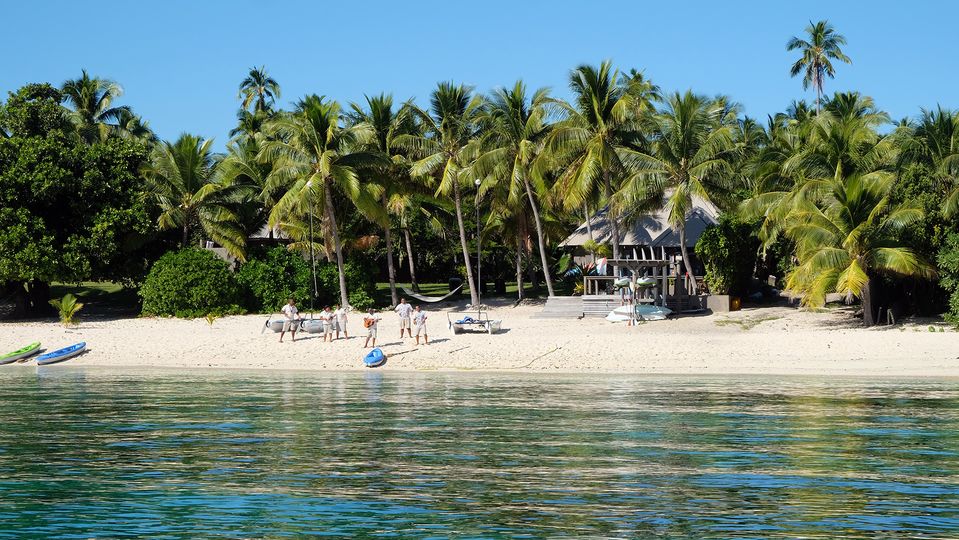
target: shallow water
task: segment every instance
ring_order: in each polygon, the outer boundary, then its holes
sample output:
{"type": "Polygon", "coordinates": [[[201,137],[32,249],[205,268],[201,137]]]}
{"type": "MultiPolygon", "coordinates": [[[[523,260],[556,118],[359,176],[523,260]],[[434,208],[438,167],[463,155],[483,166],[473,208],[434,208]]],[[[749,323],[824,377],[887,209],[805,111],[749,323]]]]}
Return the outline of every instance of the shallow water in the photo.
{"type": "Polygon", "coordinates": [[[120,372],[62,367],[0,369],[0,538],[106,538],[289,537],[307,535],[428,538],[635,537],[658,535],[703,538],[959,538],[959,382],[952,380],[881,381],[860,379],[543,376],[513,374],[289,373],[137,371],[120,372]]]}

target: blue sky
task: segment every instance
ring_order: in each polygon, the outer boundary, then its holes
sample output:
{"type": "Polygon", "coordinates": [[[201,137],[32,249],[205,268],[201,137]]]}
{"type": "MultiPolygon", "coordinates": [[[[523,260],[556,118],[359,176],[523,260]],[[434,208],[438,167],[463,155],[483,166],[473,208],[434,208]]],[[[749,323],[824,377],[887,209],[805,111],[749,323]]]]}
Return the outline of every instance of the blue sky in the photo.
{"type": "Polygon", "coordinates": [[[391,91],[399,101],[412,96],[423,102],[438,80],[465,82],[485,91],[523,78],[529,87],[548,86],[560,97],[568,96],[566,81],[570,68],[611,58],[620,69],[639,68],[664,89],[729,95],[754,118],[782,110],[795,98],[813,98],[787,71],[796,54],[784,51],[787,38],[800,34],[810,19],[829,19],[850,42],[845,49],[854,64],[838,66],[837,80],[827,82],[827,91],[856,89],[875,98],[878,105],[896,118],[918,114],[919,107],[959,107],[959,69],[952,27],[959,16],[959,2],[848,1],[650,2],[482,1],[364,2],[275,2],[229,1],[97,2],[94,9],[83,1],[37,1],[5,4],[4,52],[0,53],[0,91],[3,95],[28,82],[48,81],[56,84],[79,75],[81,68],[119,82],[126,91],[120,103],[132,106],[162,138],[170,139],[185,131],[215,138],[222,149],[238,109],[237,86],[250,66],[264,64],[282,86],[282,106],[308,93],[323,94],[344,102],[362,100],[364,95],[391,91]]]}

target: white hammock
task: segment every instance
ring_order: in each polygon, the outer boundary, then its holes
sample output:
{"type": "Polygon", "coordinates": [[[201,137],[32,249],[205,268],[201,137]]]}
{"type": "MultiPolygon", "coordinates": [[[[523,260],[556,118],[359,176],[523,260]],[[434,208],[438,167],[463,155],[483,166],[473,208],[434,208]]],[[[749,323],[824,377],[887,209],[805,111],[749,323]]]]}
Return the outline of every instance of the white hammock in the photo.
{"type": "Polygon", "coordinates": [[[422,302],[431,303],[435,303],[443,301],[459,292],[463,285],[461,284],[447,294],[441,297],[425,296],[414,292],[404,287],[400,287],[405,295],[416,299],[422,302]]]}

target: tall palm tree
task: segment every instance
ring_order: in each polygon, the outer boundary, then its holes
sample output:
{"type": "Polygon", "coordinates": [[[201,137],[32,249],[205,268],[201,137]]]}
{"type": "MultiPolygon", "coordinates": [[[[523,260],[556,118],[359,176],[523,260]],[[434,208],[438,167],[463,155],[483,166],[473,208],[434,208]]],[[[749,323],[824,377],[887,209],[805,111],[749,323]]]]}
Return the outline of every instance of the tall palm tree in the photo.
{"type": "Polygon", "coordinates": [[[143,118],[126,108],[120,108],[120,112],[117,117],[117,130],[120,137],[139,141],[151,146],[158,142],[158,138],[149,126],[149,122],[143,120],[143,118]]]}
{"type": "Polygon", "coordinates": [[[382,224],[387,252],[387,265],[392,304],[396,306],[399,302],[396,284],[396,268],[394,263],[392,222],[386,214],[400,214],[409,205],[410,189],[409,167],[403,156],[399,154],[394,141],[400,134],[413,132],[410,115],[394,110],[392,95],[381,94],[377,96],[366,96],[366,107],[353,103],[351,117],[354,122],[367,124],[373,130],[373,136],[369,143],[369,150],[380,154],[384,158],[383,165],[371,170],[371,184],[378,186],[379,197],[384,210],[384,217],[382,224]]]}
{"type": "MultiPolygon", "coordinates": [[[[235,207],[238,222],[248,237],[260,231],[267,222],[269,214],[276,202],[276,193],[265,193],[268,177],[273,167],[272,163],[259,159],[262,136],[236,138],[228,144],[228,153],[218,165],[218,174],[223,183],[232,187],[239,199],[235,207]]],[[[269,227],[268,237],[273,238],[273,228],[269,227]]]]}
{"type": "Polygon", "coordinates": [[[270,212],[269,226],[276,226],[311,215],[317,207],[323,209],[332,240],[338,269],[340,299],[343,306],[349,306],[341,238],[334,205],[334,191],[338,191],[357,209],[366,216],[376,220],[382,211],[375,198],[362,184],[359,170],[364,167],[379,165],[383,160],[376,154],[363,149],[373,135],[371,127],[364,123],[344,125],[341,120],[339,104],[316,95],[308,95],[298,103],[293,113],[280,115],[264,127],[267,137],[261,144],[260,159],[274,163],[264,190],[266,195],[285,190],[270,212]]]}
{"type": "MultiPolygon", "coordinates": [[[[627,207],[652,208],[665,203],[669,223],[678,234],[683,259],[687,272],[692,272],[686,238],[686,221],[693,208],[694,198],[722,206],[729,194],[733,169],[730,162],[736,148],[734,133],[737,123],[734,109],[730,109],[723,99],[710,99],[688,91],[684,94],[674,93],[668,98],[662,110],[648,118],[646,124],[650,139],[647,150],[634,153],[630,162],[633,172],[624,184],[618,203],[627,207]]],[[[693,292],[699,293],[694,279],[693,292]]]]}
{"type": "Polygon", "coordinates": [[[174,142],[164,142],[156,146],[143,170],[148,186],[147,192],[155,199],[161,210],[159,224],[162,229],[177,228],[182,229],[182,246],[189,245],[191,233],[198,226],[204,234],[241,260],[245,257],[245,236],[231,207],[232,187],[219,179],[215,173],[218,158],[211,151],[212,139],[203,140],[198,136],[183,134],[174,142]]]}
{"type": "Polygon", "coordinates": [[[404,134],[397,137],[395,143],[398,147],[409,151],[418,158],[411,167],[411,175],[415,177],[429,177],[437,180],[436,195],[451,198],[454,204],[462,251],[473,306],[479,306],[478,291],[470,261],[462,210],[463,192],[473,185],[475,179],[470,169],[479,152],[480,123],[484,105],[483,97],[475,95],[470,87],[442,81],[432,93],[429,111],[424,110],[411,103],[408,105],[423,129],[424,134],[404,134]]]}
{"type": "Polygon", "coordinates": [[[835,70],[832,60],[837,60],[851,65],[851,60],[842,51],[840,46],[846,44],[846,40],[843,35],[836,33],[835,28],[827,21],[823,20],[815,23],[810,22],[805,30],[808,39],[802,39],[795,36],[789,39],[786,45],[786,51],[801,50],[802,56],[792,65],[790,72],[793,77],[803,73],[803,88],[807,90],[811,84],[817,92],[817,112],[820,111],[825,77],[835,78],[835,70]]]}
{"type": "MultiPolygon", "coordinates": [[[[546,169],[558,166],[562,172],[554,185],[566,209],[576,209],[600,195],[609,203],[628,172],[627,162],[634,149],[642,144],[642,134],[638,128],[638,120],[651,109],[652,104],[658,97],[658,89],[637,73],[623,77],[613,69],[610,62],[604,60],[598,68],[587,65],[578,66],[570,75],[570,87],[574,96],[574,104],[570,105],[560,101],[552,101],[565,113],[566,118],[554,126],[546,142],[544,157],[536,167],[537,174],[546,169]]],[[[620,215],[611,206],[607,215],[611,228],[614,260],[620,258],[620,215]]]]}
{"type": "Polygon", "coordinates": [[[253,106],[252,112],[270,111],[277,98],[281,97],[280,87],[277,81],[268,75],[265,66],[251,68],[246,78],[240,82],[238,96],[242,101],[242,108],[247,111],[253,106]]]}
{"type": "Polygon", "coordinates": [[[787,289],[802,294],[803,305],[822,306],[828,292],[846,293],[860,298],[863,304],[864,322],[867,326],[875,323],[876,311],[873,301],[873,284],[876,277],[882,274],[931,277],[934,273],[929,265],[918,257],[912,249],[901,244],[897,238],[897,231],[922,217],[921,209],[907,205],[892,206],[889,198],[895,175],[884,170],[863,174],[857,173],[829,181],[821,203],[798,206],[787,218],[786,233],[795,243],[799,265],[787,275],[787,289]]]}
{"type": "Polygon", "coordinates": [[[79,78],[65,81],[60,89],[64,98],[69,105],[68,116],[81,138],[88,143],[107,139],[114,131],[122,115],[130,112],[127,107],[113,105],[114,100],[123,94],[122,88],[115,82],[97,77],[92,77],[84,70],[79,78]]]}

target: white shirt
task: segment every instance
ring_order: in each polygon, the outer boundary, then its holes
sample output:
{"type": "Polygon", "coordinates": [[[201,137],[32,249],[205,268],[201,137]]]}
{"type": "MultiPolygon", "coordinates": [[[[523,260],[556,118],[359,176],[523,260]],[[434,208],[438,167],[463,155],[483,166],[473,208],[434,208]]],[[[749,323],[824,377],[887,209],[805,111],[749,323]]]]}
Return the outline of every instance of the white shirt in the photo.
{"type": "Polygon", "coordinates": [[[422,310],[418,312],[414,312],[413,319],[417,325],[421,325],[425,324],[425,320],[428,318],[426,312],[422,310]]]}
{"type": "Polygon", "coordinates": [[[329,321],[332,319],[333,313],[325,310],[320,313],[319,318],[324,321],[329,321]]]}
{"type": "Polygon", "coordinates": [[[400,318],[409,318],[413,308],[410,304],[406,303],[400,303],[395,309],[396,313],[398,314],[400,318]]]}
{"type": "Polygon", "coordinates": [[[298,311],[296,307],[288,304],[285,304],[281,310],[287,319],[292,320],[297,319],[298,311]]]}
{"type": "Polygon", "coordinates": [[[347,319],[347,313],[345,309],[341,307],[334,311],[333,315],[336,320],[341,323],[345,323],[347,319]]]}

